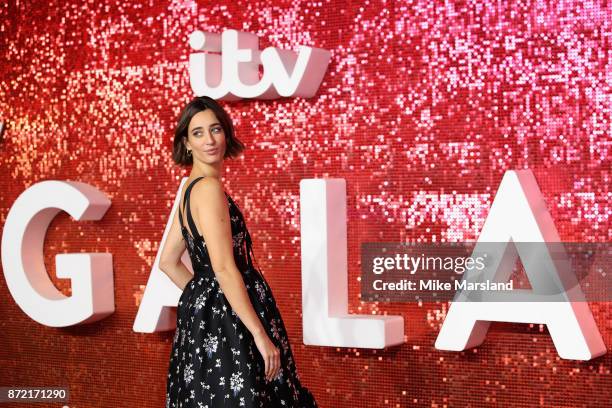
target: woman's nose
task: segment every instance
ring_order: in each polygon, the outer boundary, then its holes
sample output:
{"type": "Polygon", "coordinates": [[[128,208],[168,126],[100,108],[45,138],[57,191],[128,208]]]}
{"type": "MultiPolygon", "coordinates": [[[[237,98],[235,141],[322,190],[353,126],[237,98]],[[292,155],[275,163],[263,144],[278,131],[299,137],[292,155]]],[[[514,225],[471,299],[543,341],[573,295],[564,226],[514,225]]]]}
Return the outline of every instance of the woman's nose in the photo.
{"type": "Polygon", "coordinates": [[[211,144],[214,143],[214,138],[211,132],[210,131],[206,131],[205,143],[207,144],[211,144]]]}

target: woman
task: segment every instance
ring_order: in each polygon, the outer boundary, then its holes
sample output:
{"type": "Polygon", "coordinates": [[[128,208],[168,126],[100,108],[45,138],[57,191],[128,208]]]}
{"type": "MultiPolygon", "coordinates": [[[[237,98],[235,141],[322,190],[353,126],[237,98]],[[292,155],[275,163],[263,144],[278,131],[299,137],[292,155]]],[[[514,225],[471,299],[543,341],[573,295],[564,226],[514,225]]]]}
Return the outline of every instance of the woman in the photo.
{"type": "Polygon", "coordinates": [[[205,407],[317,407],[316,401],[309,390],[301,385],[283,321],[267,282],[252,261],[252,242],[241,211],[221,183],[224,159],[236,157],[245,147],[236,137],[231,118],[215,100],[205,96],[194,98],[182,111],[175,133],[173,152],[173,160],[179,165],[192,165],[191,173],[181,194],[181,201],[161,256],[161,268],[175,284],[184,289],[178,302],[177,325],[172,347],[167,381],[166,408],[205,407]],[[186,247],[194,270],[193,276],[179,260],[186,247]]]}

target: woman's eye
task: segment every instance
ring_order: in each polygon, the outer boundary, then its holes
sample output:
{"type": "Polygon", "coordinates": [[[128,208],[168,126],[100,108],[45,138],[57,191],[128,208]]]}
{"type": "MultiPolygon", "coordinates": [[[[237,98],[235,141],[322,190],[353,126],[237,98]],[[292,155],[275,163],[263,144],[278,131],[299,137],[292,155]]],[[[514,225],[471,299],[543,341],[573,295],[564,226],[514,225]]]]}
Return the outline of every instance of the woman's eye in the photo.
{"type": "Polygon", "coordinates": [[[217,132],[217,133],[223,130],[221,129],[223,128],[217,127],[212,129],[214,130],[213,131],[217,132]]]}

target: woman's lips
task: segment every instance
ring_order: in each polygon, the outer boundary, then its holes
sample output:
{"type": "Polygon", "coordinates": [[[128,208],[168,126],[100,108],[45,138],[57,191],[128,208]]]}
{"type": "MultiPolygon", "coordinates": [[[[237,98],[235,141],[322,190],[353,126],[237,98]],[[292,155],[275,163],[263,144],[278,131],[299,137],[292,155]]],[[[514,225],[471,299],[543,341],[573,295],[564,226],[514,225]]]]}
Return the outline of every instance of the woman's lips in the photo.
{"type": "Polygon", "coordinates": [[[211,155],[216,154],[218,150],[219,149],[214,149],[210,150],[208,150],[205,152],[211,155]]]}

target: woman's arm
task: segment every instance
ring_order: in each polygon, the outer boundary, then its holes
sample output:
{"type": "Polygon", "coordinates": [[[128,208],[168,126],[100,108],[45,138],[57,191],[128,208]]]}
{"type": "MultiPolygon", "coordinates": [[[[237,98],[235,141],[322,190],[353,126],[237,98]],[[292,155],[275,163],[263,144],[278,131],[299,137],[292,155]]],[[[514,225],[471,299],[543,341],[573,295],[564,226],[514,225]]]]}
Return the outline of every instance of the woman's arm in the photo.
{"type": "Polygon", "coordinates": [[[193,186],[191,194],[194,198],[190,204],[198,232],[193,231],[194,235],[199,232],[204,236],[214,273],[225,296],[233,310],[251,333],[256,337],[265,334],[265,330],[252,305],[245,286],[242,276],[235,263],[233,249],[233,245],[229,212],[228,201],[220,181],[208,176],[193,186]]]}
{"type": "Polygon", "coordinates": [[[172,281],[180,288],[184,290],[186,285],[192,279],[193,275],[184,265],[180,259],[185,250],[185,243],[182,234],[178,217],[178,209],[174,215],[172,224],[161,253],[159,266],[162,271],[167,274],[172,281]]]}

